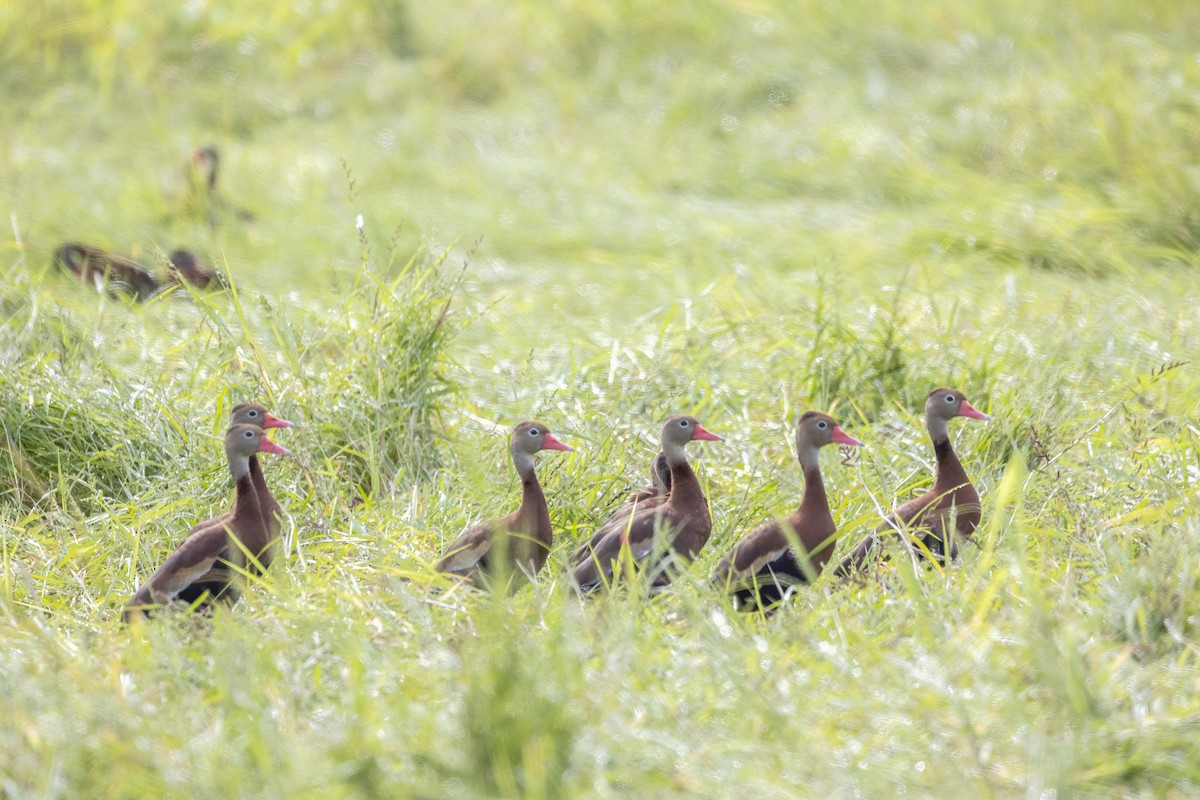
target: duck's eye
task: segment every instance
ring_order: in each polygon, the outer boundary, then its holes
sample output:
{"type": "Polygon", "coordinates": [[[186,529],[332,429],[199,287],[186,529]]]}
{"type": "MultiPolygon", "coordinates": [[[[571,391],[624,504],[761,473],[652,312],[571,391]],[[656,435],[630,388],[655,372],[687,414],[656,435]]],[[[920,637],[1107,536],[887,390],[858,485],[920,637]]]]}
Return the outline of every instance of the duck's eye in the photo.
{"type": "Polygon", "coordinates": [[[248,411],[248,416],[253,417],[251,418],[258,416],[258,414],[257,410],[252,409],[248,411]]]}
{"type": "Polygon", "coordinates": [[[684,419],[679,421],[679,423],[681,427],[688,427],[690,423],[689,422],[688,420],[684,419]]]}
{"type": "Polygon", "coordinates": [[[826,421],[822,420],[817,422],[817,426],[818,428],[823,430],[827,428],[828,426],[826,421]]]}
{"type": "Polygon", "coordinates": [[[248,439],[252,438],[255,434],[251,431],[248,430],[244,432],[244,437],[248,439]]]}
{"type": "Polygon", "coordinates": [[[956,399],[954,395],[946,395],[944,400],[948,403],[954,403],[956,399]]]}
{"type": "Polygon", "coordinates": [[[531,428],[528,433],[532,436],[536,436],[540,434],[539,430],[535,428],[531,428]]]}

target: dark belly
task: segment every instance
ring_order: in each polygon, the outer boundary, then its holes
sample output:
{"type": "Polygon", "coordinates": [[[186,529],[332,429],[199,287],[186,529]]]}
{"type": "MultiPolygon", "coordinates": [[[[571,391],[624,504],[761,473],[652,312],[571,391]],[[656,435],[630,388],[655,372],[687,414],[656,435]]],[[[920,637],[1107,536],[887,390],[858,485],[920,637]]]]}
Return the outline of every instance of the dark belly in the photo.
{"type": "Polygon", "coordinates": [[[209,598],[201,606],[210,605],[214,600],[234,604],[240,599],[240,590],[229,580],[228,576],[221,577],[217,576],[211,577],[206,575],[183,590],[176,597],[176,601],[194,605],[207,593],[209,598]]]}
{"type": "Polygon", "coordinates": [[[741,611],[767,610],[783,601],[797,586],[807,584],[808,578],[790,550],[789,550],[758,571],[755,585],[741,588],[733,593],[735,609],[741,611]]]}

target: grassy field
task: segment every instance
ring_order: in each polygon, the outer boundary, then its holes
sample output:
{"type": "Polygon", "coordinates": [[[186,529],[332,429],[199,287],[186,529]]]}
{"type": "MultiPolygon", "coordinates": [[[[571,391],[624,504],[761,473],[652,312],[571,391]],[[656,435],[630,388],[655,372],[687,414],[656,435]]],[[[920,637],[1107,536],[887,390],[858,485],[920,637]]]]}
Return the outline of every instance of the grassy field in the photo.
{"type": "Polygon", "coordinates": [[[383,2],[150,3],[136,0],[0,3],[0,304],[0,798],[264,797],[419,798],[1195,797],[1200,794],[1200,517],[1197,513],[1200,297],[1200,7],[1174,0],[894,2],[383,2]],[[802,483],[789,440],[804,409],[825,409],[870,446],[847,462],[828,452],[821,462],[846,549],[889,508],[929,486],[932,455],[919,415],[928,390],[955,385],[995,421],[954,423],[951,435],[985,503],[979,542],[944,572],[894,560],[861,587],[821,579],[772,618],[738,614],[704,582],[722,552],[757,523],[795,507],[802,483]],[[232,404],[252,398],[301,426],[275,435],[296,456],[268,461],[267,477],[286,510],[286,560],[208,627],[174,615],[132,633],[118,624],[120,606],[193,524],[225,508],[233,492],[219,443],[232,404]],[[728,441],[691,448],[714,513],[714,536],[688,579],[651,600],[629,591],[580,603],[564,580],[565,557],[647,473],[662,418],[689,411],[728,441]],[[557,545],[539,584],[507,598],[446,593],[431,564],[464,525],[511,510],[520,492],[507,457],[507,428],[525,417],[541,419],[578,451],[541,460],[557,545]],[[49,261],[63,240],[86,240],[162,267],[167,251],[186,245],[233,275],[235,291],[131,304],[73,285],[49,261]],[[257,217],[210,226],[180,216],[188,153],[209,141],[222,148],[221,192],[257,217]]]}

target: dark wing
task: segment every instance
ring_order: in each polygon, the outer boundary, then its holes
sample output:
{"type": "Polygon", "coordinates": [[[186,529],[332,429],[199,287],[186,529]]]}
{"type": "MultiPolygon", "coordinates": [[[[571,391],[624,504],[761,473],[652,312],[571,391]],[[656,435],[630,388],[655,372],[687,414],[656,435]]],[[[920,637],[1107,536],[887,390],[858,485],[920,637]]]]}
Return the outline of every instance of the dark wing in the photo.
{"type": "Polygon", "coordinates": [[[610,532],[606,521],[590,538],[590,539],[578,548],[571,554],[568,560],[569,565],[573,567],[590,558],[592,554],[606,535],[610,532]]]}
{"type": "Polygon", "coordinates": [[[626,499],[626,505],[641,504],[647,501],[658,498],[663,498],[657,488],[650,486],[629,494],[626,499]]]}
{"type": "Polygon", "coordinates": [[[492,548],[494,534],[499,521],[483,521],[469,528],[461,534],[450,544],[445,553],[436,565],[438,571],[462,575],[487,567],[486,560],[492,548]]]}
{"type": "Polygon", "coordinates": [[[666,502],[666,498],[650,488],[630,495],[626,503],[598,528],[586,543],[573,552],[569,560],[570,565],[577,566],[590,558],[605,537],[614,531],[623,530],[635,514],[643,510],[656,508],[666,502]]]}
{"type": "Polygon", "coordinates": [[[595,546],[585,545],[588,549],[583,558],[576,563],[573,573],[574,584],[584,591],[589,591],[599,586],[602,581],[610,577],[612,573],[612,562],[620,551],[621,541],[620,531],[610,531],[602,536],[595,546]]]}
{"type": "MultiPolygon", "coordinates": [[[[861,570],[866,561],[882,542],[882,536],[892,532],[906,530],[921,513],[936,503],[937,495],[931,490],[904,503],[885,519],[841,561],[834,572],[835,576],[845,579],[861,570]]],[[[936,533],[940,534],[940,521],[935,518],[928,520],[930,524],[938,529],[936,533]]]]}
{"type": "Polygon", "coordinates": [[[166,559],[128,603],[123,616],[128,620],[132,613],[153,606],[169,603],[198,581],[205,579],[225,552],[229,543],[225,525],[206,523],[194,529],[192,534],[174,551],[166,559]]]}
{"type": "Polygon", "coordinates": [[[576,585],[586,591],[596,588],[604,580],[611,578],[614,563],[620,556],[623,547],[628,546],[630,555],[635,562],[641,562],[653,552],[655,544],[654,533],[658,529],[671,523],[662,516],[662,503],[639,509],[625,523],[610,530],[595,546],[590,556],[578,564],[573,575],[576,585]]]}
{"type": "Polygon", "coordinates": [[[114,284],[143,299],[150,297],[160,288],[159,282],[147,268],[133,261],[114,255],[111,259],[111,267],[110,276],[114,284]]]}
{"type": "Polygon", "coordinates": [[[625,505],[620,508],[602,524],[587,541],[573,552],[569,559],[569,564],[575,566],[590,558],[600,544],[608,534],[623,527],[627,523],[634,511],[633,506],[625,505]]]}
{"type": "Polygon", "coordinates": [[[768,565],[788,553],[788,543],[779,521],[773,520],[759,526],[734,546],[719,563],[712,576],[712,582],[721,587],[738,585],[750,581],[768,565]]]}
{"type": "Polygon", "coordinates": [[[935,506],[939,497],[931,490],[904,503],[878,525],[875,530],[876,533],[883,533],[905,529],[912,526],[914,522],[927,510],[935,506]]]}

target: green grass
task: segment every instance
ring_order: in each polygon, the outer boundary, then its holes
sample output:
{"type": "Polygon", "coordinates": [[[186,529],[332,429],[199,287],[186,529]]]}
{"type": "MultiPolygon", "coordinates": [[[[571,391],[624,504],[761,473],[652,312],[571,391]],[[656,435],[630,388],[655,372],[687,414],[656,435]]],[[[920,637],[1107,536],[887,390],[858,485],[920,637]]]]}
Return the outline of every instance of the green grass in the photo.
{"type": "Polygon", "coordinates": [[[1198,10],[1181,2],[745,3],[279,3],[163,6],[130,0],[0,4],[0,211],[0,429],[0,797],[430,797],[1192,797],[1200,792],[1200,520],[1195,511],[1200,382],[1193,361],[1199,349],[1198,10]],[[802,483],[789,440],[805,408],[828,410],[869,446],[851,461],[822,457],[843,551],[888,508],[928,486],[932,455],[918,415],[926,392],[949,383],[996,420],[955,423],[952,435],[985,503],[980,542],[944,573],[896,559],[862,587],[820,580],[774,617],[737,616],[704,579],[740,534],[797,503],[802,483]],[[226,507],[232,490],[218,445],[231,405],[251,398],[301,426],[275,435],[296,457],[268,461],[268,478],[287,512],[285,560],[207,629],[170,615],[134,634],[118,625],[119,607],[192,524],[226,507]],[[631,487],[644,484],[661,419],[687,410],[728,440],[691,448],[714,513],[714,536],[688,579],[652,600],[626,590],[582,604],[566,590],[564,559],[631,487]],[[508,597],[449,593],[431,564],[464,525],[511,510],[518,493],[504,441],[509,426],[538,417],[578,450],[540,462],[558,542],[540,583],[508,597]],[[96,243],[161,265],[182,244],[233,274],[236,293],[161,298],[138,307],[73,286],[48,261],[67,239],[96,243]],[[222,193],[258,217],[213,228],[179,217],[189,151],[211,140],[223,150],[222,193]]]}

